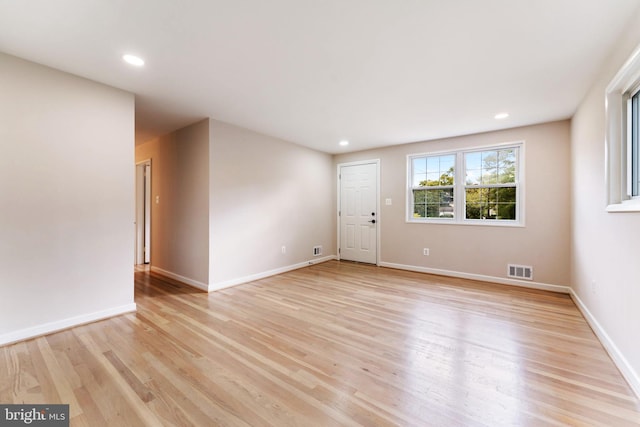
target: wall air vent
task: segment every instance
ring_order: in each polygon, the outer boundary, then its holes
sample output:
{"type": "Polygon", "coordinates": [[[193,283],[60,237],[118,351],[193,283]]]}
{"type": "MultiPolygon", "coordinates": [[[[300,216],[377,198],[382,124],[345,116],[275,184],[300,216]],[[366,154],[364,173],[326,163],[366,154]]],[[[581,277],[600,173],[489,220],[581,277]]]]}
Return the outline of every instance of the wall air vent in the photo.
{"type": "Polygon", "coordinates": [[[322,255],[322,246],[317,246],[313,247],[313,256],[317,256],[322,255]]]}
{"type": "Polygon", "coordinates": [[[530,266],[517,265],[513,264],[509,264],[508,269],[507,276],[513,278],[529,280],[533,280],[533,268],[530,266]]]}

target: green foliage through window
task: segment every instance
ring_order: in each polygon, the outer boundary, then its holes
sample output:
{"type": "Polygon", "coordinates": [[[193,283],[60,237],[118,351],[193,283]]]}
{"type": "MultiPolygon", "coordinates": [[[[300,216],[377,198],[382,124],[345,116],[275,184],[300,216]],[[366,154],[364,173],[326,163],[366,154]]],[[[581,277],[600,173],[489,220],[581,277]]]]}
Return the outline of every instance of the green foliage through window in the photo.
{"type": "Polygon", "coordinates": [[[514,146],[494,148],[476,151],[462,151],[438,155],[412,156],[409,160],[411,188],[411,216],[415,219],[448,219],[453,221],[457,218],[469,220],[519,221],[519,203],[518,170],[520,143],[514,146]],[[460,207],[455,204],[456,199],[463,201],[460,207]]]}
{"type": "Polygon", "coordinates": [[[465,219],[491,220],[516,220],[517,195],[516,182],[517,148],[512,148],[464,153],[466,175],[465,198],[465,219]]]}
{"type": "Polygon", "coordinates": [[[455,165],[456,159],[454,154],[413,158],[413,170],[413,218],[454,218],[454,197],[455,165]]]}

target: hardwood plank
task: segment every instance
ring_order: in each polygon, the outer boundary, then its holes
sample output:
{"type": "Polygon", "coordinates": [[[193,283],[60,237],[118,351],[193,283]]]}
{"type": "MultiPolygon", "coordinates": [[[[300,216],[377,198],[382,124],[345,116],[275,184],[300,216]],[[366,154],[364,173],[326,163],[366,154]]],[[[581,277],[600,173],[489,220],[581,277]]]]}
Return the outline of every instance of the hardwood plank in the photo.
{"type": "Polygon", "coordinates": [[[208,294],[147,271],[135,272],[137,312],[0,348],[0,402],[5,403],[71,403],[72,425],[111,425],[348,426],[512,426],[631,426],[640,424],[640,404],[571,300],[567,295],[343,262],[332,261],[208,294]]]}

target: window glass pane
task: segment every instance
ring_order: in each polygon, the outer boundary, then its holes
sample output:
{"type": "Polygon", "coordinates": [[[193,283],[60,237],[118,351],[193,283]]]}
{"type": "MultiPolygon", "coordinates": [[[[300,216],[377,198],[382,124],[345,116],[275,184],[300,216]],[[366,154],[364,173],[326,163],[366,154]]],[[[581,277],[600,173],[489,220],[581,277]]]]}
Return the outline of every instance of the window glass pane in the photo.
{"type": "Polygon", "coordinates": [[[480,169],[481,167],[481,153],[479,152],[472,152],[470,153],[466,153],[465,156],[465,165],[466,169],[480,169]]]}
{"type": "Polygon", "coordinates": [[[455,156],[453,155],[450,155],[446,156],[441,156],[440,159],[440,173],[443,174],[447,174],[453,172],[455,164],[455,156]]]}
{"type": "Polygon", "coordinates": [[[516,172],[516,149],[507,149],[498,151],[498,166],[497,170],[499,183],[516,183],[515,171],[516,172]]]}
{"type": "Polygon", "coordinates": [[[426,158],[422,157],[420,158],[415,158],[411,161],[413,161],[413,173],[416,174],[422,174],[426,173],[426,168],[427,170],[426,163],[426,158]]]}
{"type": "Polygon", "coordinates": [[[482,184],[487,185],[501,183],[509,183],[516,182],[516,149],[510,147],[510,149],[469,153],[465,154],[466,185],[475,185],[482,184]]]}
{"type": "Polygon", "coordinates": [[[413,206],[413,218],[454,218],[454,207],[453,203],[454,199],[453,192],[453,188],[447,189],[419,190],[413,190],[414,201],[413,206]]]}
{"type": "Polygon", "coordinates": [[[507,188],[497,188],[496,191],[495,207],[496,213],[496,219],[501,220],[516,220],[516,187],[509,187],[507,188]]]}
{"type": "Polygon", "coordinates": [[[445,155],[441,156],[432,156],[412,159],[413,165],[412,187],[443,186],[454,185],[455,161],[455,155],[445,155]]]}
{"type": "Polygon", "coordinates": [[[481,152],[474,152],[470,153],[465,153],[465,168],[466,176],[465,183],[468,185],[475,185],[480,184],[481,180],[482,171],[481,170],[481,152]]]}
{"type": "Polygon", "coordinates": [[[439,197],[440,201],[438,212],[438,216],[441,218],[454,218],[454,192],[453,187],[449,189],[441,189],[439,197]]]}
{"type": "Polygon", "coordinates": [[[431,157],[427,157],[426,162],[427,160],[427,171],[429,172],[438,173],[439,171],[439,157],[437,156],[433,156],[431,157]]]}
{"type": "Polygon", "coordinates": [[[419,187],[421,182],[426,180],[426,158],[422,157],[420,158],[416,158],[412,159],[412,187],[419,187]]]}
{"type": "Polygon", "coordinates": [[[479,185],[481,181],[481,170],[479,169],[474,169],[470,170],[466,170],[466,185],[479,185]]]}
{"type": "Polygon", "coordinates": [[[454,185],[455,159],[455,155],[450,155],[446,156],[440,156],[440,175],[439,179],[442,186],[450,185],[454,185]]]}
{"type": "Polygon", "coordinates": [[[497,183],[497,166],[498,160],[497,151],[486,151],[481,153],[482,159],[482,173],[481,184],[493,184],[497,183]]]}
{"type": "Polygon", "coordinates": [[[486,188],[471,188],[466,190],[465,195],[465,202],[466,206],[465,213],[465,218],[470,219],[482,219],[483,213],[483,205],[486,204],[486,188]]]}
{"type": "Polygon", "coordinates": [[[483,219],[512,220],[516,220],[516,206],[517,202],[516,197],[517,192],[515,187],[499,188],[470,188],[465,190],[465,208],[466,206],[465,218],[470,219],[483,219]]]}
{"type": "Polygon", "coordinates": [[[430,186],[439,186],[440,184],[439,176],[438,172],[432,172],[430,171],[427,175],[427,179],[425,185],[430,186]]]}
{"type": "Polygon", "coordinates": [[[413,218],[425,218],[426,198],[426,190],[413,190],[413,201],[414,199],[413,208],[413,218]]]}
{"type": "Polygon", "coordinates": [[[640,152],[639,135],[638,135],[640,128],[640,91],[632,97],[632,114],[631,157],[631,179],[632,185],[631,192],[632,196],[640,196],[640,152]]]}

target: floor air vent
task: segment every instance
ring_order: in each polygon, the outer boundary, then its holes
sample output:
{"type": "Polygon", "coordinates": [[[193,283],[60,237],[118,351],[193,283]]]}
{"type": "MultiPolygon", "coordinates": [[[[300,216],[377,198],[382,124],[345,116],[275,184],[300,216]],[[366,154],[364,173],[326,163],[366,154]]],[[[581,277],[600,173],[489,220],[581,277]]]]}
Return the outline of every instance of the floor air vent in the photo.
{"type": "Polygon", "coordinates": [[[531,266],[527,266],[510,264],[508,266],[508,277],[529,280],[533,280],[533,271],[531,266]]]}

